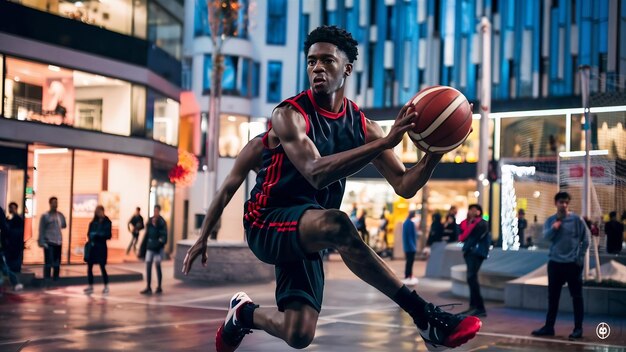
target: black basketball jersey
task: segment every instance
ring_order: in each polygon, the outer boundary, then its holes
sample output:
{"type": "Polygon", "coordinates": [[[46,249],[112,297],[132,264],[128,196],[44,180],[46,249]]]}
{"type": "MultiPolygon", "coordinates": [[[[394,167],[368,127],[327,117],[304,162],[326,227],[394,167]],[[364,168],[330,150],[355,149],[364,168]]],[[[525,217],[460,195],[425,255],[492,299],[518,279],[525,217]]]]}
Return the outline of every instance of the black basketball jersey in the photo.
{"type": "MultiPolygon", "coordinates": [[[[306,204],[318,204],[325,209],[339,208],[345,189],[345,178],[337,181],[320,190],[316,190],[293,165],[286,155],[281,145],[273,149],[268,147],[267,134],[263,137],[264,146],[262,167],[257,175],[256,183],[245,206],[245,220],[251,221],[259,216],[263,208],[284,207],[306,204]]],[[[307,136],[313,141],[321,156],[334,154],[355,148],[364,144],[366,137],[365,117],[356,104],[345,97],[340,113],[334,113],[324,110],[315,103],[311,90],[307,90],[280,103],[278,107],[288,104],[294,107],[305,119],[307,136]]]]}

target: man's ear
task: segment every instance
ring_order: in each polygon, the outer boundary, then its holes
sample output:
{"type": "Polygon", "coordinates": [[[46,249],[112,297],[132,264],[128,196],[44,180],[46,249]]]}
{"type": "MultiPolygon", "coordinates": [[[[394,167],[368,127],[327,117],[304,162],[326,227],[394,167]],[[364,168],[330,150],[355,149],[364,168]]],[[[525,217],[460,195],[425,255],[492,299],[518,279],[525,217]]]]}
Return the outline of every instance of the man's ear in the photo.
{"type": "Polygon", "coordinates": [[[353,64],[351,63],[346,63],[345,65],[344,74],[346,77],[351,75],[351,74],[353,70],[353,64]]]}

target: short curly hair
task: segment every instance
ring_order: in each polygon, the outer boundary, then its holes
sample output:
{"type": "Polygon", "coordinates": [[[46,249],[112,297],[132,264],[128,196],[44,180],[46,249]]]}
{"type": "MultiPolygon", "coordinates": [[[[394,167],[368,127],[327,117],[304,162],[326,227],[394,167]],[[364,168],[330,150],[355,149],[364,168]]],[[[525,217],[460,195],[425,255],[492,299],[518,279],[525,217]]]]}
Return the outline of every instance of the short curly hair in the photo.
{"type": "Polygon", "coordinates": [[[343,29],[336,26],[325,26],[327,25],[318,27],[309,33],[304,43],[304,52],[306,57],[310,48],[314,43],[323,42],[330,43],[336,45],[339,49],[345,53],[350,63],[354,62],[357,58],[358,54],[358,47],[357,49],[358,42],[354,39],[350,33],[343,29]]]}

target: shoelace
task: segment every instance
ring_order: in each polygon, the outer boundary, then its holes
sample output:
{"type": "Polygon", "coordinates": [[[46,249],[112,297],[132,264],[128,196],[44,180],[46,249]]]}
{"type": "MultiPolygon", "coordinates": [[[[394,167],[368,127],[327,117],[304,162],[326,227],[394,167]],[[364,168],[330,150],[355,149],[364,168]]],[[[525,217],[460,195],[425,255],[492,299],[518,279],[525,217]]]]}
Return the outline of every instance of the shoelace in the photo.
{"type": "Polygon", "coordinates": [[[448,307],[460,306],[464,304],[461,303],[452,303],[448,304],[438,305],[434,306],[437,308],[448,307]]]}

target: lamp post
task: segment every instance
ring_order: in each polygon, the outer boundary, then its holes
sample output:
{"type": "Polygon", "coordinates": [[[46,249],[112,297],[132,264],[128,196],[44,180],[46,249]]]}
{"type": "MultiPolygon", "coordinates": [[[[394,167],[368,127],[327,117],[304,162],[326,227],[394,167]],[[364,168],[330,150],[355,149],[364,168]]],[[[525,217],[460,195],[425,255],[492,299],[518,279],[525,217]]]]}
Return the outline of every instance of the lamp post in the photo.
{"type": "Polygon", "coordinates": [[[208,209],[209,197],[213,197],[217,191],[217,174],[219,153],[218,152],[218,146],[220,114],[220,103],[222,92],[222,77],[224,69],[224,56],[222,52],[223,45],[229,36],[237,36],[237,26],[239,11],[241,5],[238,0],[207,0],[208,20],[211,33],[210,37],[212,44],[212,71],[210,92],[209,113],[206,148],[207,168],[205,175],[205,183],[207,187],[204,206],[205,211],[208,209]]]}

